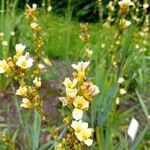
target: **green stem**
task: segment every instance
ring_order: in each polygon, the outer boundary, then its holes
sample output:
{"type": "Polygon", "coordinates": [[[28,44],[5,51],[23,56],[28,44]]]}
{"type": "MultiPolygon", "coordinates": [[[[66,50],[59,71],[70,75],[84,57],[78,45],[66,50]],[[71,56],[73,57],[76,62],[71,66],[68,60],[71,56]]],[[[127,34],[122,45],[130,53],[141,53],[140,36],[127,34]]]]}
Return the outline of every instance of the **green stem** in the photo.
{"type": "Polygon", "coordinates": [[[96,129],[96,137],[98,145],[98,149],[100,150],[104,148],[103,147],[102,143],[104,142],[103,139],[102,135],[101,134],[103,133],[99,133],[103,131],[100,129],[101,128],[97,126],[96,129]]]}
{"type": "Polygon", "coordinates": [[[41,117],[39,113],[35,110],[34,113],[34,122],[32,132],[32,150],[37,150],[39,145],[39,141],[41,128],[41,117]]]}
{"type": "Polygon", "coordinates": [[[13,97],[15,102],[16,107],[19,118],[19,121],[21,125],[23,125],[23,121],[21,115],[20,108],[17,97],[15,94],[16,91],[12,80],[11,83],[11,87],[13,91],[14,95],[13,97]]]}

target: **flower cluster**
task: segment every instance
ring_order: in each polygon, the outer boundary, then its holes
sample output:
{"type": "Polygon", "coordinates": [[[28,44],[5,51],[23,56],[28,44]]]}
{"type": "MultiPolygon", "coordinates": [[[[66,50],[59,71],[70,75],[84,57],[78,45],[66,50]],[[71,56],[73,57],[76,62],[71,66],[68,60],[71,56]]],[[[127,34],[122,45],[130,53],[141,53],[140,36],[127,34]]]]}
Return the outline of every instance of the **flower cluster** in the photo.
{"type": "MultiPolygon", "coordinates": [[[[4,144],[10,148],[8,149],[14,149],[15,150],[16,148],[16,146],[14,142],[11,138],[9,135],[8,137],[8,135],[5,130],[5,129],[1,131],[0,134],[0,141],[4,143],[6,143],[4,144]]],[[[5,147],[4,149],[6,149],[5,147]]]]}
{"type": "Polygon", "coordinates": [[[30,68],[33,64],[34,60],[30,57],[29,53],[25,52],[27,53],[23,54],[24,52],[25,46],[21,44],[16,44],[15,48],[16,52],[16,53],[13,58],[11,57],[9,57],[5,60],[6,59],[0,60],[0,73],[6,73],[6,77],[15,77],[13,78],[20,81],[23,78],[21,77],[25,77],[26,72],[28,68],[30,68]]]}
{"type": "Polygon", "coordinates": [[[38,88],[41,86],[41,78],[39,77],[35,77],[35,79],[33,81],[33,85],[30,85],[30,86],[26,84],[22,85],[24,84],[20,85],[20,86],[16,91],[16,95],[23,97],[22,100],[22,102],[20,106],[26,108],[34,108],[40,112],[41,112],[42,107],[42,103],[41,98],[39,94],[38,88]]]}
{"type": "Polygon", "coordinates": [[[125,19],[121,19],[119,23],[119,27],[122,32],[124,30],[131,25],[131,21],[125,19]]]}
{"type": "Polygon", "coordinates": [[[30,26],[33,32],[33,36],[35,41],[35,51],[36,59],[39,59],[41,57],[42,53],[42,47],[44,43],[43,42],[41,35],[40,36],[41,27],[38,22],[37,13],[37,9],[36,11],[37,5],[35,4],[33,4],[32,8],[29,6],[27,6],[26,11],[26,17],[30,22],[30,26]]]}
{"type": "Polygon", "coordinates": [[[83,113],[89,109],[89,105],[92,101],[94,96],[98,94],[100,92],[98,87],[92,83],[93,82],[87,80],[86,75],[86,71],[90,63],[91,62],[84,62],[82,61],[77,64],[73,64],[71,65],[74,70],[75,68],[75,72],[73,72],[73,80],[69,79],[71,78],[66,78],[63,83],[63,84],[65,87],[66,96],[65,97],[61,97],[58,99],[62,102],[63,106],[68,106],[68,107],[73,109],[72,116],[75,121],[73,121],[71,127],[75,130],[75,134],[77,138],[79,141],[83,141],[86,145],[90,146],[92,143],[92,139],[90,139],[92,135],[93,131],[93,129],[88,128],[88,123],[84,122],[82,122],[83,114],[83,113]]]}
{"type": "Polygon", "coordinates": [[[135,33],[134,37],[135,36],[133,45],[135,45],[135,49],[137,49],[140,53],[144,53],[147,52],[148,48],[147,49],[148,43],[147,41],[150,29],[149,24],[150,26],[150,22],[148,14],[147,16],[146,14],[145,19],[143,25],[141,28],[141,29],[137,35],[135,33]]]}
{"type": "Polygon", "coordinates": [[[25,45],[21,44],[16,44],[15,48],[16,52],[14,56],[6,59],[0,60],[0,74],[5,73],[5,76],[10,79],[18,82],[20,86],[16,91],[16,95],[18,95],[22,97],[22,102],[20,106],[26,108],[34,108],[41,113],[42,113],[42,106],[43,104],[39,93],[39,89],[41,86],[41,78],[35,73],[34,72],[34,68],[32,69],[33,71],[32,75],[33,81],[32,85],[28,85],[28,74],[29,70],[33,65],[34,61],[33,58],[30,57],[29,53],[25,52],[27,53],[24,52],[25,48],[25,45]]]}
{"type": "Polygon", "coordinates": [[[38,5],[34,4],[32,5],[32,9],[28,4],[27,7],[25,14],[27,18],[27,19],[34,20],[36,21],[37,19],[37,15],[36,10],[37,6],[38,5]]]}
{"type": "Polygon", "coordinates": [[[87,43],[88,42],[90,38],[90,34],[88,34],[88,23],[80,23],[80,27],[81,33],[79,37],[84,43],[87,43]]]}
{"type": "Polygon", "coordinates": [[[49,59],[47,58],[49,57],[45,57],[45,54],[43,50],[43,46],[44,44],[42,34],[41,32],[42,28],[38,22],[38,18],[37,15],[38,17],[37,5],[35,4],[33,4],[32,7],[31,7],[27,5],[26,10],[26,14],[25,12],[26,17],[29,21],[31,29],[32,29],[33,35],[33,41],[35,46],[34,51],[34,57],[35,61],[39,62],[35,64],[34,73],[37,75],[35,76],[40,76],[40,74],[45,72],[47,71],[49,66],[51,66],[51,63],[49,59]]]}
{"type": "Polygon", "coordinates": [[[83,122],[80,120],[78,121],[73,121],[71,125],[72,128],[74,129],[75,133],[76,136],[79,141],[83,141],[87,146],[91,146],[93,142],[93,140],[91,138],[94,131],[93,128],[88,128],[88,123],[87,122],[83,122]]]}
{"type": "Polygon", "coordinates": [[[105,23],[102,25],[105,27],[110,27],[111,23],[114,22],[114,18],[113,18],[115,10],[115,5],[113,1],[110,1],[106,6],[106,7],[108,10],[108,16],[105,23]]]}
{"type": "Polygon", "coordinates": [[[118,81],[117,81],[119,86],[118,97],[116,99],[116,104],[118,105],[120,102],[120,98],[125,95],[126,95],[127,92],[125,88],[126,88],[125,85],[125,78],[123,77],[119,77],[118,81]]]}
{"type": "Polygon", "coordinates": [[[90,49],[88,45],[89,40],[90,38],[90,34],[88,32],[88,23],[80,23],[80,29],[81,33],[79,37],[83,43],[84,45],[84,49],[83,47],[84,51],[84,58],[88,60],[91,59],[91,58],[93,54],[93,50],[90,49]]]}
{"type": "MultiPolygon", "coordinates": [[[[35,4],[34,3],[32,7],[31,7],[27,5],[26,12],[25,14],[27,19],[29,20],[30,26],[31,28],[33,33],[33,37],[35,45],[35,59],[39,61],[42,57],[44,60],[47,59],[48,62],[48,58],[45,58],[44,57],[45,55],[43,50],[42,52],[43,46],[44,45],[43,38],[41,32],[42,27],[40,25],[38,22],[37,13],[38,13],[37,10],[37,5],[35,4]]],[[[49,64],[51,65],[50,61],[47,63],[45,64],[49,65],[49,64]]]]}

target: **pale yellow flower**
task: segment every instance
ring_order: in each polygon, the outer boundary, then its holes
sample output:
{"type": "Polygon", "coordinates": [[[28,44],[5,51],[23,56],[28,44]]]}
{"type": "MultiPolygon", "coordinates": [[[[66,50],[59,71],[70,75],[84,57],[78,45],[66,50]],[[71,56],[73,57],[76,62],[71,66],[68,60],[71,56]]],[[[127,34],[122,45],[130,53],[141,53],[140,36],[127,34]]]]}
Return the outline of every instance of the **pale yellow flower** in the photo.
{"type": "Polygon", "coordinates": [[[22,54],[25,48],[25,45],[21,44],[16,44],[15,48],[16,52],[17,57],[18,56],[22,56],[22,54]]]}
{"type": "Polygon", "coordinates": [[[81,86],[81,91],[83,95],[86,99],[91,101],[93,97],[99,93],[100,92],[99,87],[98,87],[91,82],[84,82],[83,86],[81,86]]]}
{"type": "Polygon", "coordinates": [[[119,25],[121,29],[125,29],[131,25],[131,21],[125,20],[127,19],[122,19],[119,24],[119,25]]]}
{"type": "Polygon", "coordinates": [[[143,8],[146,9],[149,7],[149,4],[145,3],[144,5],[143,3],[143,8]]]}
{"type": "Polygon", "coordinates": [[[65,78],[64,82],[63,83],[66,88],[71,88],[71,89],[75,87],[77,83],[77,79],[73,79],[73,81],[70,80],[70,78],[65,78]]]}
{"type": "Polygon", "coordinates": [[[110,11],[114,11],[115,10],[114,5],[112,1],[111,1],[107,4],[106,9],[107,7],[110,11]]]}
{"type": "Polygon", "coordinates": [[[4,36],[4,32],[0,32],[0,38],[3,38],[4,36]]]}
{"type": "Polygon", "coordinates": [[[15,32],[13,30],[11,33],[11,36],[14,36],[15,34],[15,32]]]}
{"type": "Polygon", "coordinates": [[[123,77],[119,77],[118,82],[120,84],[121,84],[126,81],[125,80],[123,77]]]}
{"type": "Polygon", "coordinates": [[[27,92],[27,87],[25,86],[20,86],[19,89],[16,90],[16,95],[25,96],[27,92]]]}
{"type": "Polygon", "coordinates": [[[7,71],[9,67],[9,66],[5,60],[0,60],[0,73],[3,73],[7,71]]]}
{"type": "Polygon", "coordinates": [[[105,48],[106,44],[104,43],[102,43],[101,46],[101,48],[105,48]]]}
{"type": "Polygon", "coordinates": [[[93,139],[92,141],[91,137],[94,131],[92,128],[86,128],[88,129],[84,129],[78,134],[76,134],[77,138],[79,141],[83,141],[87,146],[91,146],[93,142],[93,139]]]}
{"type": "Polygon", "coordinates": [[[118,3],[121,8],[125,8],[123,7],[128,8],[130,6],[134,6],[134,3],[130,0],[121,0],[123,1],[119,1],[118,3]]]}
{"type": "Polygon", "coordinates": [[[52,6],[48,6],[47,10],[49,13],[52,9],[52,6]]]}
{"type": "Polygon", "coordinates": [[[23,98],[22,100],[22,104],[21,102],[20,107],[28,108],[32,108],[33,106],[29,99],[25,98],[23,98]]]}
{"type": "Polygon", "coordinates": [[[67,97],[59,97],[59,99],[62,103],[64,107],[65,106],[68,105],[69,101],[68,101],[67,97]]]}
{"type": "Polygon", "coordinates": [[[32,29],[36,29],[39,25],[35,22],[32,22],[30,26],[31,26],[32,29]]]}
{"type": "Polygon", "coordinates": [[[8,42],[6,41],[2,41],[2,45],[6,47],[8,44],[8,42]]]}
{"type": "Polygon", "coordinates": [[[54,150],[66,150],[65,146],[61,143],[60,143],[56,145],[56,149],[54,150]]]}
{"type": "Polygon", "coordinates": [[[79,62],[77,65],[75,64],[70,65],[73,67],[71,68],[73,68],[79,72],[85,71],[85,70],[88,66],[90,63],[91,62],[84,62],[83,61],[79,62]]]}
{"type": "Polygon", "coordinates": [[[33,64],[33,59],[29,57],[26,55],[24,56],[20,56],[17,61],[16,64],[18,66],[22,68],[22,69],[26,69],[31,67],[33,64]]]}
{"type": "Polygon", "coordinates": [[[37,87],[41,87],[41,78],[39,77],[35,77],[35,80],[34,78],[33,82],[37,87]]]}
{"type": "Polygon", "coordinates": [[[85,71],[89,65],[91,63],[89,62],[84,62],[82,61],[77,64],[73,64],[71,65],[73,69],[77,70],[77,79],[83,81],[81,80],[85,79],[85,71]]]}
{"type": "Polygon", "coordinates": [[[83,122],[80,120],[78,121],[73,121],[71,125],[71,126],[75,131],[75,135],[79,134],[80,132],[87,129],[88,127],[88,123],[87,122],[83,122]]]}
{"type": "Polygon", "coordinates": [[[117,97],[116,100],[116,104],[119,105],[120,101],[119,97],[117,97]]]}
{"type": "Polygon", "coordinates": [[[83,116],[83,110],[75,108],[72,113],[72,117],[76,120],[81,120],[83,116]]]}
{"type": "Polygon", "coordinates": [[[37,4],[32,4],[32,8],[35,10],[37,8],[37,4]]]}
{"type": "Polygon", "coordinates": [[[77,93],[77,89],[66,88],[66,95],[71,98],[75,98],[77,93]]]}
{"type": "Polygon", "coordinates": [[[74,101],[73,104],[75,108],[82,109],[82,110],[88,108],[89,106],[89,102],[85,100],[82,96],[77,96],[74,101]]]}
{"type": "Polygon", "coordinates": [[[38,63],[38,68],[42,70],[46,69],[45,65],[40,63],[39,65],[38,63]]]}
{"type": "Polygon", "coordinates": [[[120,95],[125,95],[126,94],[126,90],[123,88],[122,87],[119,91],[120,95]]]}

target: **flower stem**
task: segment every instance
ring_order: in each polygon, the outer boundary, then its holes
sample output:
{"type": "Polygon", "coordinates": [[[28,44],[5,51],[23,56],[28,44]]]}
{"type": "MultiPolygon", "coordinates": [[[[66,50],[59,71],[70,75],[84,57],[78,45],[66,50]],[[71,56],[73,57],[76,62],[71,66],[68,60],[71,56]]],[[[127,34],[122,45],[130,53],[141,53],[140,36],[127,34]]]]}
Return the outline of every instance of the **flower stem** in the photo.
{"type": "Polygon", "coordinates": [[[14,98],[15,103],[18,115],[19,119],[19,123],[22,125],[23,125],[23,121],[21,115],[20,109],[17,97],[15,94],[15,90],[16,91],[12,80],[11,82],[11,87],[14,94],[13,98],[14,98]]]}

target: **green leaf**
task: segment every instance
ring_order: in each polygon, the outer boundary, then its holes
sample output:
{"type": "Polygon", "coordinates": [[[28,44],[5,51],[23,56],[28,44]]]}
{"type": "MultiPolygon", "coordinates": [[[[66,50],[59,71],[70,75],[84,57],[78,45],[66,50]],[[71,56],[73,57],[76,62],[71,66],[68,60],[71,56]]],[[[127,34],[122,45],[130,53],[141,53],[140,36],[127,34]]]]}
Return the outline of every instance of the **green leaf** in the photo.
{"type": "Polygon", "coordinates": [[[37,150],[39,145],[40,130],[41,128],[41,118],[40,114],[36,111],[34,113],[34,121],[32,135],[32,150],[37,150]]]}

